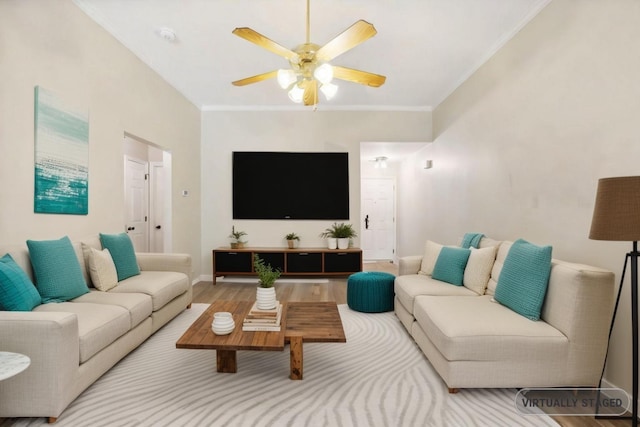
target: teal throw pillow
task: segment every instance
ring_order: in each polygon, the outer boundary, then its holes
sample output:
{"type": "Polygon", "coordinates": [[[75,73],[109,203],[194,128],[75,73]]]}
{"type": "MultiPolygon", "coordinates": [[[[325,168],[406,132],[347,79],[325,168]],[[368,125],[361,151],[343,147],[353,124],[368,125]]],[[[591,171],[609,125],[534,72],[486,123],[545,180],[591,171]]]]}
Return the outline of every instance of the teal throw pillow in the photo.
{"type": "Polygon", "coordinates": [[[459,286],[463,286],[464,271],[470,255],[470,249],[453,247],[443,247],[436,261],[431,278],[459,286]]]}
{"type": "Polygon", "coordinates": [[[31,262],[34,272],[36,287],[44,303],[68,301],[89,292],[81,270],[80,264],[70,239],[66,236],[58,240],[37,241],[27,240],[31,262]]]}
{"type": "Polygon", "coordinates": [[[494,296],[495,300],[524,316],[532,320],[539,320],[543,303],[546,295],[551,270],[552,246],[538,246],[521,239],[514,242],[507,255],[499,277],[494,296]]]}
{"type": "Polygon", "coordinates": [[[30,311],[35,307],[41,304],[41,297],[36,288],[27,275],[8,253],[0,259],[0,310],[7,311],[30,311]]]}
{"type": "Polygon", "coordinates": [[[103,248],[107,248],[109,251],[116,267],[118,281],[140,274],[140,270],[137,261],[133,245],[129,237],[126,233],[114,234],[104,234],[100,233],[100,238],[103,248]]]}

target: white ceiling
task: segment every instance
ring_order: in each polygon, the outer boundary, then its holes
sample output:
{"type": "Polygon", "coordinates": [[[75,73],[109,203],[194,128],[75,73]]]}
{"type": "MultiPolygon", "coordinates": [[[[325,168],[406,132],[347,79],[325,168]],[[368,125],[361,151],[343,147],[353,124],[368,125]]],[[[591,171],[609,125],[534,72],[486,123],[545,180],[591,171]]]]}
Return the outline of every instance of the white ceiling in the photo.
{"type": "MultiPolygon", "coordinates": [[[[335,59],[331,63],[387,76],[384,86],[374,88],[337,80],[340,88],[337,96],[330,102],[320,100],[319,109],[405,110],[427,111],[434,108],[544,7],[550,0],[311,0],[311,42],[323,45],[360,18],[372,23],[378,31],[376,36],[335,59]]],[[[204,110],[234,110],[303,109],[308,108],[291,102],[273,79],[242,87],[231,86],[231,81],[289,66],[286,60],[232,34],[234,28],[247,26],[286,47],[293,48],[305,41],[306,0],[74,0],[74,3],[198,107],[204,110]],[[170,43],[158,35],[161,27],[173,28],[177,37],[176,42],[170,43]]]]}

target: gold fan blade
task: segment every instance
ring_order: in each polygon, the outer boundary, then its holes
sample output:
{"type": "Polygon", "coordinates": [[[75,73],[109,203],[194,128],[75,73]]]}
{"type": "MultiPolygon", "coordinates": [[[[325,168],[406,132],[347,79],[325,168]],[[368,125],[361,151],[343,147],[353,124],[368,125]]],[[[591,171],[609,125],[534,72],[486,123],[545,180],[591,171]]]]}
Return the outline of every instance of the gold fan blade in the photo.
{"type": "Polygon", "coordinates": [[[235,28],[232,33],[246,40],[285,58],[290,60],[297,58],[298,54],[286,48],[266,37],[248,27],[242,27],[240,28],[235,28]]]}
{"type": "Polygon", "coordinates": [[[271,78],[277,77],[277,70],[257,75],[232,82],[233,85],[238,86],[242,86],[250,84],[255,83],[271,78]]]}
{"type": "Polygon", "coordinates": [[[321,61],[330,61],[345,52],[362,43],[372,37],[377,33],[373,25],[363,20],[359,20],[340,34],[319,49],[316,54],[317,59],[321,61]]]}
{"type": "Polygon", "coordinates": [[[380,75],[339,66],[333,66],[333,77],[339,79],[353,82],[374,87],[378,87],[385,83],[387,77],[380,75]]]}
{"type": "Polygon", "coordinates": [[[310,81],[307,81],[303,96],[304,106],[308,106],[317,104],[318,100],[318,81],[314,79],[310,81]]]}

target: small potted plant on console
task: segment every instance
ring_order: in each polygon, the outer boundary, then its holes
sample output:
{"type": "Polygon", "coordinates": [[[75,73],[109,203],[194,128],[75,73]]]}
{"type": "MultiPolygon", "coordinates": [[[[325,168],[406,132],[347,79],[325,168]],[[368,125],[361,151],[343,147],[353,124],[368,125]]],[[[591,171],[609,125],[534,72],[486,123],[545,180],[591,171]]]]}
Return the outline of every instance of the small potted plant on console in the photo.
{"type": "Polygon", "coordinates": [[[349,246],[350,239],[357,237],[357,234],[353,228],[352,224],[339,223],[335,228],[334,234],[337,239],[337,249],[347,249],[349,246]]]}
{"type": "Polygon", "coordinates": [[[300,240],[300,237],[295,233],[290,233],[288,234],[287,234],[285,238],[286,238],[288,245],[289,248],[292,249],[297,248],[300,240]]]}
{"type": "Polygon", "coordinates": [[[257,254],[254,254],[254,271],[258,276],[259,284],[256,296],[257,308],[261,310],[267,310],[275,308],[277,305],[276,294],[274,286],[274,282],[279,278],[282,273],[280,270],[272,268],[271,264],[266,264],[264,260],[260,258],[257,254]]]}
{"type": "Polygon", "coordinates": [[[328,249],[347,249],[349,246],[349,240],[358,236],[351,224],[339,223],[333,223],[331,227],[327,228],[320,236],[327,239],[328,249]]]}
{"type": "Polygon", "coordinates": [[[243,231],[237,231],[235,230],[235,226],[232,226],[232,232],[228,237],[232,240],[230,244],[232,249],[239,249],[244,248],[244,247],[247,242],[242,238],[247,235],[247,233],[243,231]]]}

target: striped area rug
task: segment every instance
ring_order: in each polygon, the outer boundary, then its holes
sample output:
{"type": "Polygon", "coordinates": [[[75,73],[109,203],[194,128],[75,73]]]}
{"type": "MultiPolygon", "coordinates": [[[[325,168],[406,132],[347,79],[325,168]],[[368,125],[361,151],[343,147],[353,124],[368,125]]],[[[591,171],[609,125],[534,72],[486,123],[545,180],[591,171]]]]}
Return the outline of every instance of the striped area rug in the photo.
{"type": "MultiPolygon", "coordinates": [[[[463,389],[457,394],[449,394],[445,385],[399,322],[393,313],[367,314],[352,311],[345,305],[339,306],[348,343],[304,343],[304,380],[296,381],[289,380],[289,352],[238,352],[238,374],[216,373],[214,351],[175,349],[175,342],[207,306],[203,304],[194,304],[119,363],[76,399],[61,415],[55,426],[342,426],[557,426],[548,416],[520,416],[514,409],[515,389],[463,389]]],[[[14,426],[45,425],[45,419],[15,419],[14,426]]]]}

